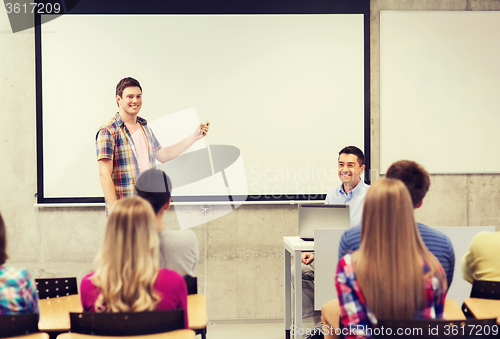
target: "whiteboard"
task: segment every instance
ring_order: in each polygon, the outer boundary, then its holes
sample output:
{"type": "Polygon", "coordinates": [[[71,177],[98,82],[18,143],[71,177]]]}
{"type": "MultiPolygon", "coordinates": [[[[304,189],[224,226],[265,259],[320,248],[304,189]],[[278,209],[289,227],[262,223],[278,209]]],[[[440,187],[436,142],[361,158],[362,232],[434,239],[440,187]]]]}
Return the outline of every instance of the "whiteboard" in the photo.
{"type": "MultiPolygon", "coordinates": [[[[365,87],[364,82],[364,19],[362,14],[317,14],[306,15],[66,15],[41,25],[42,109],[43,113],[43,172],[44,198],[90,198],[103,196],[99,180],[95,148],[95,135],[99,127],[113,117],[117,110],[114,94],[116,84],[122,77],[131,76],[140,81],[143,91],[143,104],[140,115],[152,123],[177,112],[195,108],[200,122],[211,121],[209,136],[203,140],[208,145],[230,145],[239,149],[249,195],[270,195],[282,198],[299,194],[319,197],[340,183],[336,173],[338,151],[349,144],[364,148],[365,87]]],[[[217,195],[221,192],[204,192],[207,196],[217,195]]],[[[160,136],[164,131],[154,130],[160,136]]]]}
{"type": "Polygon", "coordinates": [[[382,11],[380,15],[380,157],[382,174],[393,162],[403,159],[418,161],[431,173],[437,174],[482,173],[500,173],[500,158],[493,156],[500,146],[500,135],[497,130],[500,125],[500,54],[500,12],[476,11],[430,12],[382,11]]]}

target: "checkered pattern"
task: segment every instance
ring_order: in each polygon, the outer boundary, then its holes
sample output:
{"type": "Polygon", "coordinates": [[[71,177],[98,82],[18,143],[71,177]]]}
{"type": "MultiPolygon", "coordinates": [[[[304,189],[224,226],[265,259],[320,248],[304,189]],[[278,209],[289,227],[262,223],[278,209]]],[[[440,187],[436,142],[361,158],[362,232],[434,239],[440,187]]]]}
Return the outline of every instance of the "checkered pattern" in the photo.
{"type": "MultiPolygon", "coordinates": [[[[135,145],[133,139],[124,122],[117,113],[110,121],[99,129],[96,136],[96,143],[97,159],[113,159],[113,167],[112,178],[118,199],[133,195],[135,187],[135,179],[140,175],[135,145]]],[[[137,120],[141,125],[148,139],[149,159],[150,167],[155,169],[155,153],[161,149],[160,144],[147,124],[146,120],[137,116],[137,120]]]]}
{"type": "Polygon", "coordinates": [[[39,313],[38,304],[38,300],[36,292],[36,286],[30,274],[27,270],[10,267],[0,266],[0,315],[7,315],[24,314],[39,313]]]}
{"type": "MultiPolygon", "coordinates": [[[[341,320],[345,327],[350,327],[351,329],[346,337],[347,339],[358,338],[371,338],[361,332],[354,336],[356,327],[359,326],[375,328],[377,321],[374,314],[370,312],[356,278],[353,267],[351,254],[347,254],[339,261],[335,280],[341,311],[341,320]]],[[[445,293],[441,291],[437,277],[428,275],[430,269],[425,261],[424,263],[424,270],[425,304],[425,308],[418,314],[417,318],[443,318],[445,297],[445,293]]],[[[445,280],[445,273],[440,266],[440,272],[445,280]]]]}

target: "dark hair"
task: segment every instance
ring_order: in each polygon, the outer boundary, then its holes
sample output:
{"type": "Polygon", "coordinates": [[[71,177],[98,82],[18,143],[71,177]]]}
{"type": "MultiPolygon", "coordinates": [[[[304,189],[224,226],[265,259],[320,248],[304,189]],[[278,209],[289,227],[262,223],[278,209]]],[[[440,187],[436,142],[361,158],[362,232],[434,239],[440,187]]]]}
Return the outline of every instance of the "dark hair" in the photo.
{"type": "Polygon", "coordinates": [[[120,80],[116,87],[116,95],[122,97],[124,89],[128,87],[139,87],[142,93],[142,89],[139,82],[135,79],[130,77],[128,77],[120,80]]]}
{"type": "Polygon", "coordinates": [[[426,194],[430,186],[430,178],[428,173],[423,166],[413,161],[405,160],[401,160],[392,164],[387,171],[386,178],[399,179],[405,184],[409,191],[415,208],[419,206],[426,194]]]}
{"type": "Polygon", "coordinates": [[[172,184],[170,179],[164,171],[156,169],[149,169],[142,173],[136,181],[135,190],[137,195],[145,199],[152,205],[153,209],[156,214],[168,203],[171,195],[172,184]]]}
{"type": "Polygon", "coordinates": [[[4,264],[8,257],[6,251],[6,230],[4,222],[2,217],[0,213],[0,265],[4,264]]]}
{"type": "Polygon", "coordinates": [[[353,154],[357,156],[358,162],[360,167],[364,165],[365,160],[363,152],[357,147],[355,146],[346,146],[339,152],[339,156],[342,154],[353,154]]]}

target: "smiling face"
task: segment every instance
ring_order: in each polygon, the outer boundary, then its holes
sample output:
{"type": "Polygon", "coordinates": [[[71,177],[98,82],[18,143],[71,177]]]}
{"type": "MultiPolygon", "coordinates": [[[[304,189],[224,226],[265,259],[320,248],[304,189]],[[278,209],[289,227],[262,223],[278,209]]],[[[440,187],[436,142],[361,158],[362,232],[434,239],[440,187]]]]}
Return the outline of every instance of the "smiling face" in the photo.
{"type": "Polygon", "coordinates": [[[126,87],[123,91],[122,96],[117,95],[116,98],[119,107],[119,111],[130,115],[137,115],[139,112],[142,105],[142,90],[138,87],[126,87]]]}
{"type": "Polygon", "coordinates": [[[356,186],[359,182],[362,174],[365,168],[365,165],[360,166],[358,161],[358,157],[353,154],[349,154],[343,153],[339,155],[338,164],[338,174],[340,179],[344,185],[344,190],[350,190],[356,186]]]}

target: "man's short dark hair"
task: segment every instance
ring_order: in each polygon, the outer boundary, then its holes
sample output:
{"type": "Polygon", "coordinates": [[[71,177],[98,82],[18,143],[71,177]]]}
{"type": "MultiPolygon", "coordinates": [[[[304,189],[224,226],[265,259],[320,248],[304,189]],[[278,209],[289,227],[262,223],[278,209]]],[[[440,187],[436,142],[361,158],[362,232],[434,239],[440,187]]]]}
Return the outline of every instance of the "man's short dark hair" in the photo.
{"type": "Polygon", "coordinates": [[[339,156],[342,154],[353,154],[357,156],[358,162],[360,167],[364,165],[365,159],[363,152],[357,147],[355,146],[346,146],[339,152],[339,156]]]}
{"type": "Polygon", "coordinates": [[[170,179],[164,171],[156,169],[149,169],[142,173],[136,181],[135,190],[137,195],[147,200],[152,206],[156,214],[170,201],[172,185],[170,179]]]}
{"type": "Polygon", "coordinates": [[[4,222],[2,217],[0,213],[0,265],[4,264],[8,257],[6,251],[6,230],[4,222]]]}
{"type": "Polygon", "coordinates": [[[130,77],[127,77],[120,80],[116,87],[116,95],[121,97],[122,99],[124,89],[128,87],[139,87],[142,93],[142,87],[141,87],[139,82],[135,79],[130,77]]]}
{"type": "Polygon", "coordinates": [[[387,171],[386,176],[387,178],[398,179],[402,181],[406,186],[410,193],[414,207],[418,207],[423,200],[430,186],[430,178],[428,173],[423,166],[413,161],[407,160],[401,160],[392,164],[387,171]]]}

